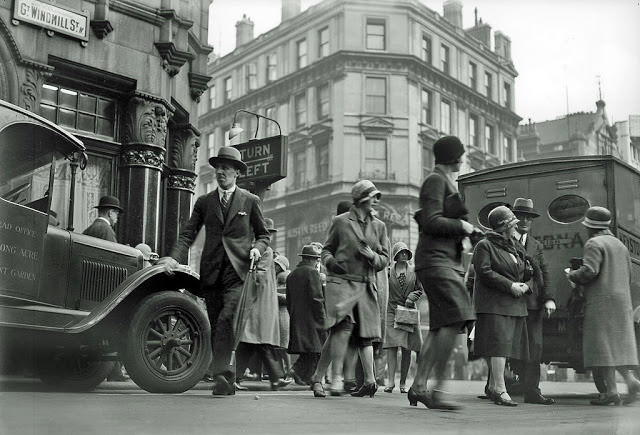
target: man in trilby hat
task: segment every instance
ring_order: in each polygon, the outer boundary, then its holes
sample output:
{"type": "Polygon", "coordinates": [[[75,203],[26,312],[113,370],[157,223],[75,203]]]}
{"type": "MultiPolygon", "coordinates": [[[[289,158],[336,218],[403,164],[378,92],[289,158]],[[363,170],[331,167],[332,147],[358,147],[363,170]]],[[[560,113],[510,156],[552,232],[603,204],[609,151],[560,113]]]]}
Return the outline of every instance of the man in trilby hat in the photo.
{"type": "Polygon", "coordinates": [[[98,209],[98,216],[90,226],[82,232],[83,234],[114,242],[118,242],[113,227],[117,222],[120,214],[123,210],[117,197],[108,195],[100,198],[98,206],[93,207],[98,209]]]}
{"type": "Polygon", "coordinates": [[[538,271],[539,276],[535,276],[527,283],[531,292],[525,295],[528,310],[527,321],[527,329],[529,345],[529,360],[514,362],[520,368],[519,373],[525,403],[530,403],[548,405],[555,403],[553,399],[542,395],[539,388],[540,376],[540,364],[542,360],[543,335],[542,330],[544,313],[549,317],[556,309],[554,294],[547,265],[543,255],[543,245],[531,236],[530,232],[533,220],[541,215],[534,209],[532,199],[516,198],[512,210],[514,214],[519,221],[516,226],[519,237],[518,241],[524,246],[526,253],[536,264],[533,270],[538,271]]]}
{"type": "Polygon", "coordinates": [[[246,172],[247,166],[241,159],[241,154],[235,147],[220,147],[217,156],[209,158],[209,162],[215,169],[218,188],[198,198],[190,218],[184,226],[169,256],[160,260],[169,275],[178,265],[178,260],[185,262],[189,249],[201,228],[205,226],[205,237],[200,266],[200,296],[204,297],[212,330],[213,361],[211,370],[214,377],[214,385],[212,391],[214,395],[234,395],[235,369],[229,365],[233,349],[233,317],[251,261],[257,262],[270,244],[269,235],[263,216],[259,197],[235,185],[240,173],[246,172]]]}

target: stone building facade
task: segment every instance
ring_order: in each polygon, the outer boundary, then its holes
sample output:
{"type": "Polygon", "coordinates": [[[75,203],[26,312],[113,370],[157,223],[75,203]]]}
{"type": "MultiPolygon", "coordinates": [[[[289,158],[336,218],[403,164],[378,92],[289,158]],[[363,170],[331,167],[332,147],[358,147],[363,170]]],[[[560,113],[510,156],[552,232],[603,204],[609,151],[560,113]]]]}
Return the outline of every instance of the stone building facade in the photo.
{"type": "Polygon", "coordinates": [[[117,195],[125,211],[116,228],[119,241],[133,246],[143,241],[161,254],[165,253],[175,239],[180,222],[188,217],[196,184],[196,161],[199,138],[197,104],[209,80],[206,69],[208,55],[212,49],[207,43],[209,1],[151,0],[142,1],[126,0],[17,0],[13,2],[0,2],[0,98],[30,110],[65,128],[82,140],[87,147],[88,165],[76,181],[76,204],[81,204],[74,218],[75,230],[82,231],[96,216],[95,206],[102,195],[117,195]]]}
{"type": "MultiPolygon", "coordinates": [[[[479,20],[469,29],[462,28],[462,3],[457,0],[445,1],[443,16],[416,0],[325,0],[301,12],[299,0],[283,1],[282,20],[279,26],[257,37],[253,36],[253,20],[245,16],[237,24],[236,50],[211,62],[207,73],[213,77],[206,95],[207,110],[198,124],[203,134],[201,153],[213,156],[219,147],[278,134],[274,123],[240,113],[237,119],[243,124],[245,135],[228,142],[228,131],[238,109],[246,109],[277,120],[288,137],[288,177],[272,185],[264,198],[265,214],[276,222],[275,249],[293,258],[305,243],[324,240],[339,201],[350,198],[350,188],[358,179],[371,179],[383,194],[378,216],[387,224],[392,242],[403,241],[413,248],[417,242],[417,226],[413,219],[422,180],[433,168],[432,145],[441,136],[451,134],[460,136],[468,147],[463,170],[468,171],[511,161],[516,158],[516,129],[520,119],[514,112],[516,71],[511,60],[510,39],[496,31],[492,50],[491,27],[479,20]]],[[[200,180],[203,191],[216,187],[213,171],[205,165],[200,168],[200,180]]]]}

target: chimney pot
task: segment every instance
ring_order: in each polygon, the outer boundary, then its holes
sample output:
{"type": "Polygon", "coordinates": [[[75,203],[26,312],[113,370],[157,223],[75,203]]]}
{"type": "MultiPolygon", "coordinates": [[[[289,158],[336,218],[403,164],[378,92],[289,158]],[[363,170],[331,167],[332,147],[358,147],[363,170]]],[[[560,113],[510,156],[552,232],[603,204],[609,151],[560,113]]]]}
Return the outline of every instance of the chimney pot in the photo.
{"type": "Polygon", "coordinates": [[[456,27],[458,28],[462,28],[462,8],[463,6],[460,0],[446,0],[443,5],[444,18],[456,27]]]}
{"type": "Polygon", "coordinates": [[[281,22],[284,22],[294,17],[299,14],[300,14],[301,10],[301,0],[282,0],[281,18],[281,22]]]}

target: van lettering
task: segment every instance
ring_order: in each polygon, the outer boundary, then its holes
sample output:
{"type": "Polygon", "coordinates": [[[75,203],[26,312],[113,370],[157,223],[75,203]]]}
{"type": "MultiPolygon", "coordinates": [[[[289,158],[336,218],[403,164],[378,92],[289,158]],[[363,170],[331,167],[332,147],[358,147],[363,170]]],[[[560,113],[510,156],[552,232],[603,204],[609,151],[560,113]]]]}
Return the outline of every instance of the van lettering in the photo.
{"type": "Polygon", "coordinates": [[[15,255],[17,252],[17,247],[14,245],[10,245],[2,243],[1,245],[0,243],[0,252],[7,253],[15,255]]]}

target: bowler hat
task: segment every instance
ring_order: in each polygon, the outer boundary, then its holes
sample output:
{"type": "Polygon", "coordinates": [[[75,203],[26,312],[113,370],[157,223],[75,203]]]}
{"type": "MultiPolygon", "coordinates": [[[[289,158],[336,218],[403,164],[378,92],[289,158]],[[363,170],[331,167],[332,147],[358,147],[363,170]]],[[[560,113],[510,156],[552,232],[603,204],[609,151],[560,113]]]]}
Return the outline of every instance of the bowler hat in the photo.
{"type": "Polygon", "coordinates": [[[119,210],[121,212],[125,211],[120,207],[120,203],[118,198],[114,196],[107,195],[100,198],[98,205],[93,208],[99,208],[97,209],[104,208],[111,208],[119,210]]]}
{"type": "Polygon", "coordinates": [[[491,228],[495,231],[504,231],[518,223],[519,221],[515,216],[511,210],[506,206],[499,206],[490,211],[488,216],[488,220],[491,228]]]}
{"type": "Polygon", "coordinates": [[[593,206],[588,209],[583,220],[582,224],[586,227],[594,229],[608,229],[611,222],[611,212],[604,207],[598,206],[593,206]]]}
{"type": "Polygon", "coordinates": [[[465,153],[465,149],[459,138],[455,136],[444,136],[436,141],[433,146],[433,151],[435,158],[435,164],[450,164],[457,163],[460,157],[465,153]]]}
{"type": "Polygon", "coordinates": [[[234,147],[230,146],[224,146],[219,149],[217,156],[209,158],[209,164],[215,168],[219,164],[224,162],[232,164],[235,168],[243,172],[247,171],[247,166],[242,160],[240,151],[234,147]]]}
{"type": "Polygon", "coordinates": [[[276,230],[275,227],[273,219],[269,218],[264,218],[265,226],[268,232],[277,232],[277,228],[276,230]]]}
{"type": "Polygon", "coordinates": [[[380,200],[381,193],[376,187],[370,180],[360,180],[354,184],[351,191],[352,195],[353,203],[357,205],[358,204],[371,198],[376,197],[380,200]]]}
{"type": "Polygon", "coordinates": [[[321,258],[320,252],[318,248],[312,245],[307,245],[303,246],[302,251],[299,255],[299,256],[306,257],[321,258]]]}
{"type": "Polygon", "coordinates": [[[397,242],[393,245],[392,252],[392,257],[395,262],[397,256],[400,252],[405,251],[408,253],[408,259],[409,261],[412,257],[412,253],[404,242],[397,242]]]}
{"type": "Polygon", "coordinates": [[[529,215],[534,217],[538,217],[541,215],[533,209],[533,202],[531,199],[521,198],[517,198],[514,202],[512,209],[513,213],[519,213],[529,215]]]}

